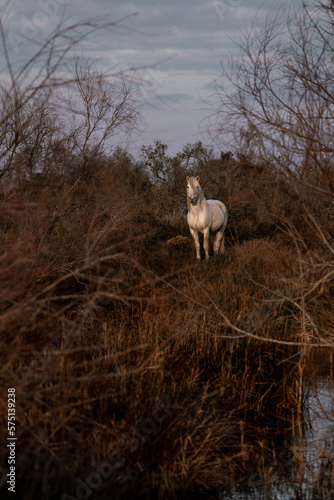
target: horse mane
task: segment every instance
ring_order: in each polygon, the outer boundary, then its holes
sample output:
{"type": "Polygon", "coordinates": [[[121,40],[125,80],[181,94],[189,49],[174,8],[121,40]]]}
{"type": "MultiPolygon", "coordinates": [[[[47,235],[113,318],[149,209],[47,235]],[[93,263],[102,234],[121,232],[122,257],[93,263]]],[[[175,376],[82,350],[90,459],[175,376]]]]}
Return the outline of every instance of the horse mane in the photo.
{"type": "Polygon", "coordinates": [[[200,184],[199,185],[200,201],[201,203],[204,199],[205,200],[204,192],[200,184]]]}
{"type": "Polygon", "coordinates": [[[206,199],[204,195],[204,192],[200,184],[199,185],[199,204],[201,205],[204,199],[206,202],[206,199]]]}

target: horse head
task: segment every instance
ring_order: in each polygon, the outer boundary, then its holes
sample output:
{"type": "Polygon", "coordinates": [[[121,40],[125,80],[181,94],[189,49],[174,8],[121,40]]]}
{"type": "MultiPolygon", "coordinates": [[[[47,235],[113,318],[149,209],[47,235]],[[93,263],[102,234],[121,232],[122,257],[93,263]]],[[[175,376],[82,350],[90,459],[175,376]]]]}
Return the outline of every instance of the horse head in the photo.
{"type": "Polygon", "coordinates": [[[187,197],[189,201],[192,205],[196,205],[200,197],[201,193],[201,187],[199,183],[199,176],[195,177],[191,177],[187,176],[186,178],[187,182],[187,197]]]}

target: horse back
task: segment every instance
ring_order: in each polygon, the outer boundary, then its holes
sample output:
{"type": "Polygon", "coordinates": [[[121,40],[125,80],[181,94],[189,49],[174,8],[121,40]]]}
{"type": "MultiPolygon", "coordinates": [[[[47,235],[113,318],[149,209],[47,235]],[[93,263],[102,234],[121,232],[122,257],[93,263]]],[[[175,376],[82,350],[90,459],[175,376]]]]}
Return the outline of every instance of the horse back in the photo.
{"type": "Polygon", "coordinates": [[[216,231],[224,226],[226,226],[227,222],[227,209],[224,203],[219,200],[211,199],[207,201],[211,214],[211,229],[212,231],[216,231]]]}

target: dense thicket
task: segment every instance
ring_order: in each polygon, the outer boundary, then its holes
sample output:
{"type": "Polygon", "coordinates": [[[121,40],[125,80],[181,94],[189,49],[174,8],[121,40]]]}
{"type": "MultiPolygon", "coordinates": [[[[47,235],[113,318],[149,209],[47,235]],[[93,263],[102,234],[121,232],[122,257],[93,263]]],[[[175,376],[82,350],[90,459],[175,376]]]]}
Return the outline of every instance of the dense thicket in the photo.
{"type": "MultiPolygon", "coordinates": [[[[275,80],[275,97],[283,102],[282,108],[273,102],[268,52],[280,53],[281,45],[271,48],[272,30],[247,41],[248,57],[240,58],[234,67],[237,90],[229,104],[230,118],[246,117],[247,127],[235,122],[236,144],[219,153],[199,142],[185,145],[179,153],[171,157],[164,142],[154,142],[135,158],[122,148],[112,149],[110,140],[122,127],[126,132],[140,120],[135,104],[135,83],[120,75],[110,82],[89,64],[77,61],[67,94],[40,85],[32,94],[15,84],[1,86],[0,148],[1,196],[0,228],[1,248],[0,291],[0,382],[3,393],[14,386],[17,400],[17,487],[21,498],[174,498],[221,488],[221,493],[253,472],[263,476],[270,490],[270,481],[283,472],[297,494],[302,464],[291,459],[297,454],[293,439],[303,427],[303,389],[311,345],[331,351],[333,344],[333,172],[331,136],[328,132],[332,110],[329,66],[321,65],[322,77],[316,80],[316,54],[308,45],[317,35],[327,52],[331,43],[326,34],[331,26],[333,7],[321,6],[321,23],[317,24],[306,9],[302,20],[313,32],[289,28],[291,39],[313,61],[307,72],[292,76],[285,72],[297,70],[290,58],[300,53],[285,49],[281,68],[289,83],[306,87],[299,108],[294,103],[288,117],[289,103],[277,87],[283,79],[275,80]],[[185,175],[199,175],[206,197],[223,199],[229,211],[226,253],[206,263],[196,264],[186,222],[185,175]],[[250,87],[255,101],[254,107],[246,99],[250,87]],[[256,69],[254,87],[248,75],[256,69]],[[320,105],[318,112],[311,116],[315,103],[320,105]],[[303,121],[305,107],[311,114],[303,121]],[[311,123],[317,128],[312,136],[311,123]]],[[[326,471],[309,480],[314,499],[333,496],[332,458],[328,457],[326,471]]],[[[1,421],[6,422],[7,409],[4,400],[1,404],[1,421]]],[[[3,425],[1,435],[5,443],[8,432],[3,425]]],[[[4,480],[1,485],[4,498],[8,491],[4,480]]]]}

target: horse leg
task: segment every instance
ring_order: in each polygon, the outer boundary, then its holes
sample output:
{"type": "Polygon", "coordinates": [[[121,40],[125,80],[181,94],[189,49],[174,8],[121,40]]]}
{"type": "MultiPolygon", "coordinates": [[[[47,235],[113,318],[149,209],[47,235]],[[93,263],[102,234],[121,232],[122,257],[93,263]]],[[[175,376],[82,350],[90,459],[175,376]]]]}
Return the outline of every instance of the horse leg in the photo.
{"type": "Polygon", "coordinates": [[[224,227],[218,231],[215,238],[214,245],[214,251],[215,255],[218,255],[219,251],[221,253],[224,253],[224,246],[225,248],[224,241],[224,237],[225,227],[224,227]]]}
{"type": "Polygon", "coordinates": [[[196,256],[197,260],[201,260],[200,251],[200,247],[199,236],[198,231],[192,230],[194,229],[190,228],[190,232],[194,240],[195,247],[196,251],[196,256]]]}
{"type": "Polygon", "coordinates": [[[210,232],[209,228],[208,228],[203,231],[203,245],[205,252],[206,260],[209,260],[209,240],[210,232]]]}

